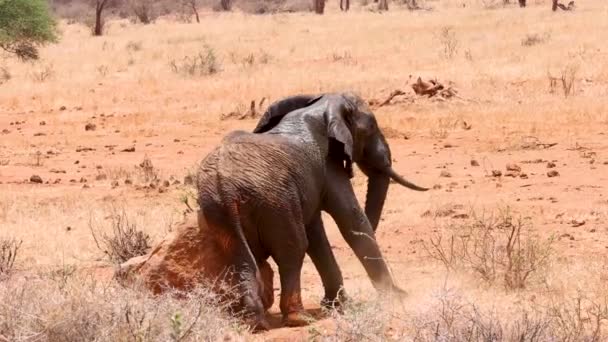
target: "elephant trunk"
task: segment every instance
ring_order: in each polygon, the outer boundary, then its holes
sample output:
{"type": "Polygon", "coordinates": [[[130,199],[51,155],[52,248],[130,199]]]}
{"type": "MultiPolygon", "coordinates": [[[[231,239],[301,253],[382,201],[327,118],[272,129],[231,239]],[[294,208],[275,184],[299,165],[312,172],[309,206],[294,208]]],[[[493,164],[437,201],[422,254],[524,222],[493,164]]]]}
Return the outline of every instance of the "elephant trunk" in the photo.
{"type": "Polygon", "coordinates": [[[375,232],[379,223],[386,197],[390,181],[390,179],[388,175],[376,171],[368,175],[368,185],[365,206],[365,213],[374,231],[375,232]]]}

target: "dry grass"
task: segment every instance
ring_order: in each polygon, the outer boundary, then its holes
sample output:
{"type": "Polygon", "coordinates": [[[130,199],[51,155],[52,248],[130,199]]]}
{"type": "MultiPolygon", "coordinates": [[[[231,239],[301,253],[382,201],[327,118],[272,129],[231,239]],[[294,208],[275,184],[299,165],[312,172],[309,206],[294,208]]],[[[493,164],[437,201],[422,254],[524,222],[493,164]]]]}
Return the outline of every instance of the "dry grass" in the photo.
{"type": "Polygon", "coordinates": [[[248,330],[227,314],[228,307],[219,305],[218,297],[205,288],[198,288],[188,293],[171,293],[161,296],[153,297],[138,289],[126,289],[113,282],[109,283],[95,279],[95,274],[88,274],[81,272],[69,274],[64,277],[56,277],[57,271],[40,273],[27,279],[15,279],[0,283],[0,341],[195,341],[236,340],[248,330]]]}

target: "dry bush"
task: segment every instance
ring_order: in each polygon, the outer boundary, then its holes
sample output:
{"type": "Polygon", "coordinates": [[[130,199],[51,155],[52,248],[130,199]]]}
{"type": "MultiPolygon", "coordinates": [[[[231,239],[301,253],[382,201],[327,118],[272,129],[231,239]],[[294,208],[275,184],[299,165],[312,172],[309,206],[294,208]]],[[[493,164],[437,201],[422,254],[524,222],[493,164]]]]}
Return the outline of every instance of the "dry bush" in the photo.
{"type": "Polygon", "coordinates": [[[465,300],[459,292],[453,289],[442,289],[430,304],[428,310],[422,314],[417,314],[410,324],[414,341],[521,341],[530,342],[553,341],[605,341],[605,325],[608,320],[608,310],[605,296],[590,298],[579,294],[571,297],[561,297],[547,305],[532,303],[527,307],[521,304],[515,312],[510,312],[498,309],[494,306],[486,308],[479,304],[465,300]]]}
{"type": "Polygon", "coordinates": [[[553,321],[552,328],[553,334],[557,337],[559,341],[604,341],[606,337],[602,328],[608,321],[608,297],[592,297],[579,290],[575,295],[565,298],[561,296],[553,299],[549,305],[545,308],[547,314],[553,321]]]}
{"type": "Polygon", "coordinates": [[[158,8],[158,4],[152,0],[129,0],[129,6],[133,15],[132,22],[139,22],[143,24],[148,24],[152,23],[159,17],[160,13],[158,8]]]}
{"type": "Polygon", "coordinates": [[[22,241],[11,238],[0,238],[0,280],[2,280],[9,277],[13,271],[14,265],[18,255],[19,250],[22,244],[22,241]]]}
{"type": "Polygon", "coordinates": [[[535,34],[528,34],[522,39],[521,44],[522,46],[526,46],[528,47],[538,45],[547,42],[550,38],[551,37],[550,33],[540,34],[535,34]]]}
{"type": "Polygon", "coordinates": [[[437,36],[437,38],[441,46],[441,50],[442,56],[448,59],[451,59],[457,54],[459,42],[453,27],[446,26],[441,28],[437,36]]]}
{"type": "Polygon", "coordinates": [[[240,10],[248,13],[259,14],[266,14],[290,12],[308,12],[312,10],[313,2],[308,0],[252,0],[248,1],[242,1],[236,3],[240,10]]]}
{"type": "Polygon", "coordinates": [[[111,215],[109,216],[110,224],[110,229],[101,229],[90,217],[89,224],[89,228],[97,247],[114,263],[121,263],[137,256],[145,255],[150,248],[150,238],[148,234],[138,229],[137,224],[130,220],[124,209],[119,209],[113,208],[111,215]],[[110,231],[109,235],[106,231],[110,231]]]}
{"type": "Polygon", "coordinates": [[[8,68],[1,66],[0,69],[0,85],[8,81],[12,78],[12,76],[8,68]]]}
{"type": "Polygon", "coordinates": [[[54,277],[44,274],[26,279],[15,279],[0,284],[0,341],[187,341],[211,341],[236,339],[248,331],[238,321],[228,315],[228,304],[220,304],[220,298],[206,287],[200,287],[186,293],[173,292],[160,296],[154,296],[141,289],[124,288],[113,282],[98,282],[93,275],[74,273],[59,281],[54,277]]]}
{"type": "Polygon", "coordinates": [[[55,70],[53,64],[47,64],[42,66],[31,72],[31,77],[34,81],[42,83],[52,78],[55,74],[55,70]]]}
{"type": "Polygon", "coordinates": [[[204,76],[216,74],[221,70],[221,65],[214,49],[208,46],[204,46],[204,51],[192,56],[186,56],[181,60],[172,60],[169,64],[172,71],[177,74],[184,76],[204,76]]]}
{"type": "Polygon", "coordinates": [[[141,172],[144,182],[155,182],[155,181],[159,180],[159,173],[152,163],[151,159],[146,155],[141,163],[139,164],[138,169],[141,172]]]}
{"type": "Polygon", "coordinates": [[[429,310],[415,319],[412,324],[413,328],[414,341],[505,341],[538,342],[551,340],[551,317],[541,314],[534,311],[522,309],[519,313],[507,315],[498,312],[494,309],[487,310],[481,309],[478,305],[466,301],[458,292],[451,289],[443,289],[431,304],[429,310]]]}
{"type": "Polygon", "coordinates": [[[565,97],[570,96],[573,92],[576,79],[579,68],[578,65],[572,63],[565,66],[563,70],[561,76],[561,81],[563,93],[565,97]]]}
{"type": "Polygon", "coordinates": [[[448,228],[448,234],[439,233],[428,241],[424,246],[430,257],[442,263],[448,271],[466,271],[471,272],[487,283],[491,284],[498,280],[508,289],[523,289],[534,279],[538,279],[548,267],[551,260],[553,238],[542,240],[533,235],[532,228],[528,222],[522,218],[515,218],[507,207],[496,215],[492,214],[478,217],[474,212],[465,223],[454,224],[448,228]]]}

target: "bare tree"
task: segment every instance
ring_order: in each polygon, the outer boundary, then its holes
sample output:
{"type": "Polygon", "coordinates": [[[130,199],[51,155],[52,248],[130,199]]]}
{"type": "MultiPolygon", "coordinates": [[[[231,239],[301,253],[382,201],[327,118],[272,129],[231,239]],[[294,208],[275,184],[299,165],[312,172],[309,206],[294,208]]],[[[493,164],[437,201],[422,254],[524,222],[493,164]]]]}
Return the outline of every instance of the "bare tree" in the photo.
{"type": "Polygon", "coordinates": [[[343,11],[348,11],[350,6],[350,0],[340,0],[340,9],[343,11]]]}
{"type": "Polygon", "coordinates": [[[149,0],[130,0],[130,6],[132,11],[135,16],[141,23],[146,24],[150,24],[156,19],[157,15],[154,10],[154,4],[149,0]]]}
{"type": "Polygon", "coordinates": [[[317,14],[324,14],[325,0],[313,0],[314,2],[314,9],[317,14]]]}
{"type": "Polygon", "coordinates": [[[200,19],[198,11],[198,7],[197,0],[187,0],[187,3],[190,7],[195,16],[197,23],[200,23],[200,19]]]}
{"type": "Polygon", "coordinates": [[[388,11],[389,7],[388,6],[388,0],[379,0],[378,10],[383,11],[388,11]]]}
{"type": "Polygon", "coordinates": [[[94,36],[99,36],[103,35],[104,20],[102,18],[102,14],[105,7],[108,2],[108,0],[96,0],[95,24],[94,28],[93,33],[94,36]]]}

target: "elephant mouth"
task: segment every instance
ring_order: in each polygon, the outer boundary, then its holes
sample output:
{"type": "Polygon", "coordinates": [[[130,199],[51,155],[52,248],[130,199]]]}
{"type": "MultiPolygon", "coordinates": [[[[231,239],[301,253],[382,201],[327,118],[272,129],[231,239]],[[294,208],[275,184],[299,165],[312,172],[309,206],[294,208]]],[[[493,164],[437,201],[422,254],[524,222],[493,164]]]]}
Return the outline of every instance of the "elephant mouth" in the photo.
{"type": "Polygon", "coordinates": [[[415,184],[407,180],[393,170],[392,167],[387,167],[384,171],[385,174],[389,176],[392,180],[401,185],[410,189],[417,191],[426,191],[430,189],[428,188],[422,187],[415,184]]]}

